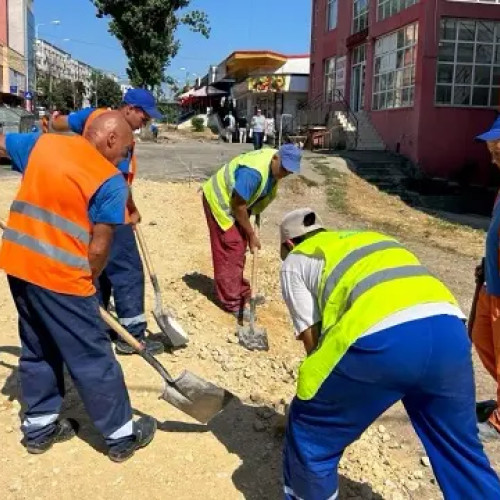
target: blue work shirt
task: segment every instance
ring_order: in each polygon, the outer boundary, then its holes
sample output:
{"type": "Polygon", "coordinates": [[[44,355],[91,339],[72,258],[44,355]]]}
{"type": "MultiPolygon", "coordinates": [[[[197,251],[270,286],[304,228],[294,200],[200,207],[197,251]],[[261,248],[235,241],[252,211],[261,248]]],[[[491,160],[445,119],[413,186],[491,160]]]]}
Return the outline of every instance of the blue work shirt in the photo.
{"type": "MultiPolygon", "coordinates": [[[[235,170],[235,185],[234,189],[241,198],[248,202],[255,194],[259,190],[262,179],[261,175],[257,170],[241,165],[235,170]]],[[[272,174],[270,174],[263,192],[258,200],[254,204],[258,202],[270,194],[276,182],[272,174]]]]}
{"type": "Polygon", "coordinates": [[[491,295],[500,297],[500,268],[499,264],[500,256],[500,194],[495,203],[491,221],[486,238],[485,272],[486,286],[487,292],[491,295]]]}
{"type": "MultiPolygon", "coordinates": [[[[68,124],[71,131],[79,135],[83,135],[83,133],[87,121],[90,116],[97,108],[91,108],[86,108],[79,111],[73,112],[68,115],[68,124]]],[[[118,169],[123,173],[127,179],[130,171],[130,167],[131,155],[126,159],[124,160],[118,165],[118,169]]]]}
{"type": "MultiPolygon", "coordinates": [[[[90,201],[88,210],[89,218],[93,224],[99,223],[108,224],[124,224],[129,189],[122,175],[118,173],[103,183],[93,196],[90,201]]],[[[40,133],[14,133],[6,135],[6,150],[12,161],[12,169],[23,174],[28,164],[29,157],[37,141],[41,135],[40,133]]]]}

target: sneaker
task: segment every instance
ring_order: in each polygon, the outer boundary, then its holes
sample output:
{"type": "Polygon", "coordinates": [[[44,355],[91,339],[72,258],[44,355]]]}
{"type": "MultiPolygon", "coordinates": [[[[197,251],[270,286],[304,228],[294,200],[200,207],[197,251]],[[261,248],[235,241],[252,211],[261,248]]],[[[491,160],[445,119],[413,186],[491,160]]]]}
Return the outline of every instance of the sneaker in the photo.
{"type": "MultiPolygon", "coordinates": [[[[164,353],[164,346],[162,342],[156,341],[149,338],[145,338],[142,342],[146,347],[147,352],[152,355],[156,355],[164,353]]],[[[130,355],[137,354],[135,350],[125,342],[119,339],[115,344],[115,351],[117,355],[130,355]]]]}
{"type": "Polygon", "coordinates": [[[120,463],[125,461],[133,456],[136,450],[146,447],[153,439],[157,428],[157,424],[155,419],[149,416],[143,416],[133,423],[134,433],[133,439],[121,446],[117,446],[116,449],[110,448],[108,452],[108,456],[113,462],[120,463]]]}
{"type": "Polygon", "coordinates": [[[482,442],[485,443],[500,439],[500,432],[489,422],[479,422],[477,425],[479,432],[479,437],[482,442]]]}
{"type": "Polygon", "coordinates": [[[28,452],[31,454],[42,454],[47,451],[56,443],[67,441],[75,436],[79,427],[78,423],[73,419],[61,419],[56,422],[56,427],[52,434],[44,437],[39,440],[33,441],[26,440],[23,444],[28,452]]]}

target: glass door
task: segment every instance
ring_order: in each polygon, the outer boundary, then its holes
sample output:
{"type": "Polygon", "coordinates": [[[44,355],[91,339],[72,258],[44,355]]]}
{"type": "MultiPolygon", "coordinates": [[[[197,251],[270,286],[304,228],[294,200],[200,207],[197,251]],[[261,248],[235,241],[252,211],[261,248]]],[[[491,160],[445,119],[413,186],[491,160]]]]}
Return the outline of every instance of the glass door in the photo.
{"type": "Polygon", "coordinates": [[[351,86],[350,103],[351,109],[355,112],[361,111],[364,107],[365,93],[366,54],[365,49],[366,45],[362,45],[357,47],[353,50],[351,76],[351,86]]]}

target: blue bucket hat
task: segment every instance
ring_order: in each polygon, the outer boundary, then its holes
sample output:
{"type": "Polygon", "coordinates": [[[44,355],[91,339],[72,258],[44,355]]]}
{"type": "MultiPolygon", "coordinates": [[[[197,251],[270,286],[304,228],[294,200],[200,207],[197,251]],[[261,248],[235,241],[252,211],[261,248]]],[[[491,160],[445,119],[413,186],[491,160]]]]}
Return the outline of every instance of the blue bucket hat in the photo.
{"type": "Polygon", "coordinates": [[[281,164],[284,169],[292,173],[299,173],[302,155],[302,151],[296,146],[292,144],[284,144],[279,150],[278,154],[279,154],[281,160],[281,164]]]}
{"type": "Polygon", "coordinates": [[[486,132],[482,134],[477,136],[476,139],[478,141],[493,141],[500,140],[500,115],[494,122],[490,129],[486,132]]]}
{"type": "Polygon", "coordinates": [[[128,90],[124,96],[123,101],[127,104],[135,107],[140,108],[147,113],[150,118],[161,119],[164,117],[157,108],[155,99],[152,93],[145,89],[141,88],[134,88],[128,90]]]}

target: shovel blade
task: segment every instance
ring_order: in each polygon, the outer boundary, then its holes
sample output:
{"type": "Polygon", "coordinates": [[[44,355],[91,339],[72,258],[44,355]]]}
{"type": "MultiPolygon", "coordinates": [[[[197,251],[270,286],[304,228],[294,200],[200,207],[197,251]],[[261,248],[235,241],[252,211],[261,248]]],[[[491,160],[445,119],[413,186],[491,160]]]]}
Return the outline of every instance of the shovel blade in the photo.
{"type": "Polygon", "coordinates": [[[176,348],[185,346],[189,341],[189,337],[178,322],[164,313],[160,311],[154,310],[153,315],[162,333],[165,337],[168,344],[173,347],[176,348]]]}
{"type": "Polygon", "coordinates": [[[261,351],[268,351],[269,347],[268,338],[266,329],[253,326],[246,326],[238,328],[238,334],[239,344],[247,349],[252,351],[256,350],[261,351]]]}
{"type": "Polygon", "coordinates": [[[216,415],[224,409],[234,396],[228,391],[211,383],[189,371],[185,371],[175,380],[173,385],[167,385],[162,397],[169,403],[195,419],[201,423],[206,424],[216,415]]]}

